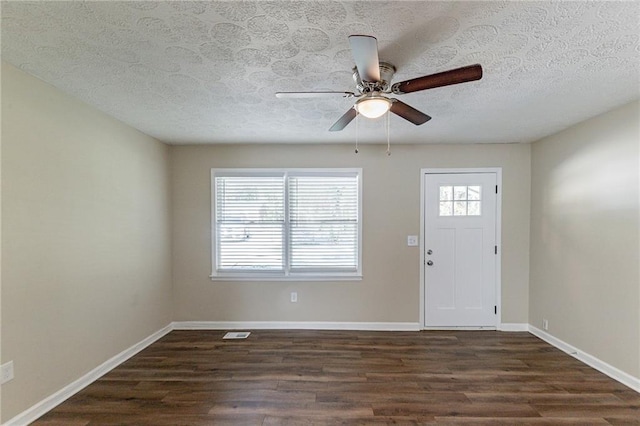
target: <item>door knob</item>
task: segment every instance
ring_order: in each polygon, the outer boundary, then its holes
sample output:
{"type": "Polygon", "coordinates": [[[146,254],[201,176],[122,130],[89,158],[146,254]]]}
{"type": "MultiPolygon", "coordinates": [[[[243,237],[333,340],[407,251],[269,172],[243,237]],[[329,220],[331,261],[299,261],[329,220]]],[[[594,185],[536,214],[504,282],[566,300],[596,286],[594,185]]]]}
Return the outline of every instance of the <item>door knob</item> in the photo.
{"type": "Polygon", "coordinates": [[[429,260],[428,262],[427,260],[427,265],[430,266],[434,265],[433,264],[433,261],[429,260]]]}

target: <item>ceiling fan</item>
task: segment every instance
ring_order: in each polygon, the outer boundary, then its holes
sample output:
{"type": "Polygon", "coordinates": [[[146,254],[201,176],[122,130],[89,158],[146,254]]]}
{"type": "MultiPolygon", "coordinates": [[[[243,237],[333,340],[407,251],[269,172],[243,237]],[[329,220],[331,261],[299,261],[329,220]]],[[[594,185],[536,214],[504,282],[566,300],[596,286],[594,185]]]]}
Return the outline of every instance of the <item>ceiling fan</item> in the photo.
{"type": "Polygon", "coordinates": [[[345,97],[353,97],[358,98],[355,103],[329,130],[334,131],[341,131],[355,118],[358,113],[368,118],[377,118],[390,111],[416,125],[420,125],[430,120],[431,117],[397,99],[386,96],[388,94],[400,95],[433,88],[478,80],[482,78],[482,67],[478,64],[463,67],[391,84],[392,78],[396,71],[395,66],[387,62],[379,62],[377,40],[374,36],[362,35],[350,35],[349,42],[356,65],[353,69],[353,77],[356,84],[357,93],[351,92],[326,91],[306,92],[277,92],[275,97],[282,98],[345,97]]]}

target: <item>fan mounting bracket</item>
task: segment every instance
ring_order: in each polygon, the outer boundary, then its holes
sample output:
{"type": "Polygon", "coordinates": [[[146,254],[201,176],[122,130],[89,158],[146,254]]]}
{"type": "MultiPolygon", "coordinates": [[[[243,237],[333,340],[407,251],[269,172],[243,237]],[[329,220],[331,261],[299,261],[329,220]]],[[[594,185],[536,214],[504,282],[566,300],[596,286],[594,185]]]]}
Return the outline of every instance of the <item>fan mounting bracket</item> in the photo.
{"type": "Polygon", "coordinates": [[[391,81],[396,71],[396,67],[392,64],[384,61],[379,61],[380,75],[380,81],[375,82],[365,81],[362,80],[358,72],[357,67],[353,67],[353,78],[358,90],[363,94],[374,92],[387,92],[391,81]]]}

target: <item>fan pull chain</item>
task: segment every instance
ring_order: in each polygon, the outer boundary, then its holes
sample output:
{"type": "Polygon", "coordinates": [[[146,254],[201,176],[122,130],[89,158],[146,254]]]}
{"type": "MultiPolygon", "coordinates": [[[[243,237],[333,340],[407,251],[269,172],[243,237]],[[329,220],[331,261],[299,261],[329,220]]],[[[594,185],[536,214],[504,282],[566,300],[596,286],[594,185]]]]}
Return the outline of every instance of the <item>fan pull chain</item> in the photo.
{"type": "Polygon", "coordinates": [[[355,125],[356,127],[356,139],[355,154],[358,154],[359,150],[358,149],[358,126],[359,118],[358,120],[359,114],[356,109],[355,125]]]}
{"type": "Polygon", "coordinates": [[[387,132],[387,155],[389,156],[391,155],[390,146],[390,111],[387,111],[386,116],[387,114],[387,121],[386,119],[387,124],[386,128],[387,132]]]}

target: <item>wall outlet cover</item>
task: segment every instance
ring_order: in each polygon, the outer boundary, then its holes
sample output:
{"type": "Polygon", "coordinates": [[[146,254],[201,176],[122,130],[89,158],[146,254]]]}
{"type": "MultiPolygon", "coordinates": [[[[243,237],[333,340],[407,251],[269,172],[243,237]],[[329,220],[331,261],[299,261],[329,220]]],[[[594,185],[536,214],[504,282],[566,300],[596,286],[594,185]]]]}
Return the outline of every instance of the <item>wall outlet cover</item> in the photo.
{"type": "Polygon", "coordinates": [[[6,363],[1,365],[0,370],[0,384],[3,384],[13,379],[14,378],[13,361],[10,361],[6,363]]]}
{"type": "Polygon", "coordinates": [[[418,236],[414,235],[410,235],[408,236],[407,237],[407,245],[410,246],[418,246],[418,236]]]}

